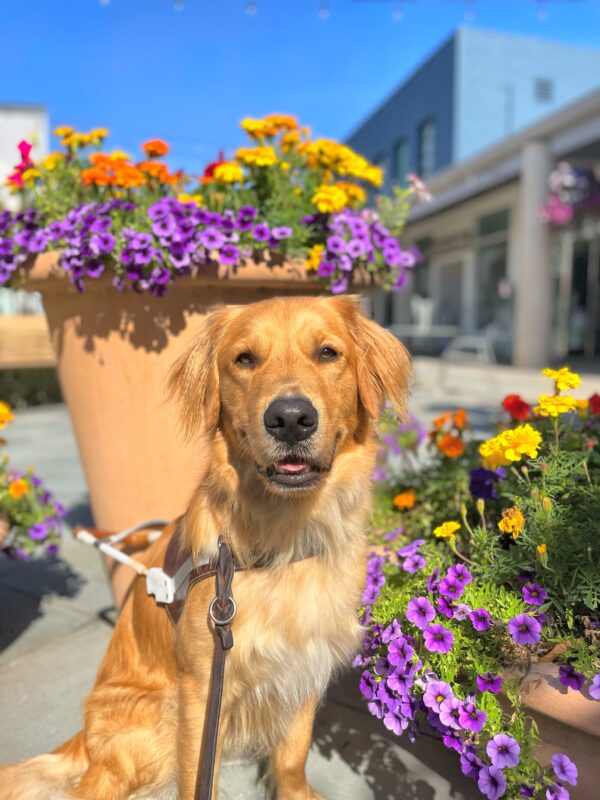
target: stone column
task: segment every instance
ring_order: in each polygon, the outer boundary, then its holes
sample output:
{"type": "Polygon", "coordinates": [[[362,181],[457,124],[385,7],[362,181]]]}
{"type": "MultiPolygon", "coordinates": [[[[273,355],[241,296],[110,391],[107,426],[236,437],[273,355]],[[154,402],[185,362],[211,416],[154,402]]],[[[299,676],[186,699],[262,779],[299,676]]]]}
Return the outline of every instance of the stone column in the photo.
{"type": "Polygon", "coordinates": [[[526,367],[540,367],[547,364],[552,354],[552,275],[550,259],[550,232],[548,226],[541,221],[540,210],[548,194],[548,180],[551,164],[546,143],[542,141],[531,141],[524,146],[521,156],[521,178],[518,210],[519,216],[516,273],[516,294],[515,299],[513,360],[516,365],[526,367]]]}

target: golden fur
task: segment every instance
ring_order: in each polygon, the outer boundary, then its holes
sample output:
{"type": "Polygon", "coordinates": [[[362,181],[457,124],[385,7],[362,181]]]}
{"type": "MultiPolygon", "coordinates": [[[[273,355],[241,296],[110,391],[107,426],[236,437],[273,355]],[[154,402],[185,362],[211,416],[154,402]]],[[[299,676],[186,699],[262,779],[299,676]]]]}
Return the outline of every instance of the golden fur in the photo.
{"type": "MultiPolygon", "coordinates": [[[[244,564],[268,557],[270,567],[236,573],[233,588],[239,611],[232,627],[235,644],[227,659],[219,750],[227,755],[249,753],[269,758],[271,782],[279,800],[307,800],[318,797],[307,784],[304,769],[310,743],[315,708],[334,670],[348,663],[360,640],[357,611],[365,578],[366,546],[365,531],[370,512],[370,477],[374,461],[373,423],[386,397],[403,413],[410,368],[406,351],[394,337],[363,316],[352,298],[287,298],[219,310],[207,316],[198,339],[172,370],[171,388],[180,403],[185,428],[206,456],[199,485],[182,520],[184,547],[197,555],[214,553],[219,532],[244,564]],[[319,428],[302,446],[302,457],[322,467],[322,479],[310,489],[287,489],[271,483],[265,467],[282,457],[282,447],[263,427],[264,410],[275,397],[298,395],[308,397],[319,412],[319,428]],[[235,361],[242,351],[257,357],[252,367],[235,361]],[[333,361],[320,360],[323,346],[339,353],[333,361]]],[[[0,800],[121,800],[144,797],[193,799],[212,655],[212,634],[206,611],[215,588],[209,579],[193,588],[176,631],[138,580],[125,605],[85,708],[85,729],[51,754],[0,769],[0,800]]],[[[147,564],[161,565],[172,527],[144,555],[147,564]]]]}

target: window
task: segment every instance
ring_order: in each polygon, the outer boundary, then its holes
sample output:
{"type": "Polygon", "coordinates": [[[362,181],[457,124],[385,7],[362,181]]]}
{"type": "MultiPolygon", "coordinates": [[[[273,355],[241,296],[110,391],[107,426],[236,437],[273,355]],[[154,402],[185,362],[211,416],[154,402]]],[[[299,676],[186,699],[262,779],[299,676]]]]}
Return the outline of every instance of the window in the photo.
{"type": "Polygon", "coordinates": [[[535,99],[541,102],[551,102],[554,98],[554,83],[551,79],[543,78],[537,78],[534,83],[534,93],[535,99]]]}
{"type": "Polygon", "coordinates": [[[500,211],[480,217],[478,221],[478,236],[484,236],[504,232],[508,230],[509,215],[508,208],[500,211]]]}
{"type": "Polygon", "coordinates": [[[408,142],[404,137],[396,143],[395,149],[394,170],[394,178],[396,183],[401,186],[406,185],[407,177],[409,171],[408,156],[408,142]]]}
{"type": "Polygon", "coordinates": [[[419,131],[419,176],[424,179],[428,178],[435,171],[436,165],[436,151],[437,147],[436,138],[436,126],[433,121],[429,120],[421,124],[419,131]]]}

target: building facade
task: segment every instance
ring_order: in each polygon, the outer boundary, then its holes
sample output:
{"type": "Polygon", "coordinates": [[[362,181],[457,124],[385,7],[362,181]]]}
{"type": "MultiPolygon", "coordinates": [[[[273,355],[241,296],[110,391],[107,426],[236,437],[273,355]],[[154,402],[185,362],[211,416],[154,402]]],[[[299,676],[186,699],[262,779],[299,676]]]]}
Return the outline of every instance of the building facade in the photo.
{"type": "Polygon", "coordinates": [[[413,172],[426,179],[441,169],[460,162],[600,86],[600,51],[578,48],[548,41],[470,28],[460,28],[347,138],[349,145],[386,170],[386,191],[395,184],[402,185],[408,173],[413,172]]]}
{"type": "Polygon", "coordinates": [[[418,244],[425,258],[415,270],[408,290],[390,300],[381,295],[376,310],[379,322],[408,331],[414,349],[435,344],[438,352],[452,340],[449,334],[488,340],[499,359],[523,366],[540,366],[578,354],[589,359],[600,359],[600,193],[567,224],[557,229],[544,221],[541,211],[549,196],[549,177],[562,161],[594,176],[600,186],[600,88],[457,165],[439,172],[428,182],[434,200],[414,207],[403,235],[408,244],[418,244]]]}

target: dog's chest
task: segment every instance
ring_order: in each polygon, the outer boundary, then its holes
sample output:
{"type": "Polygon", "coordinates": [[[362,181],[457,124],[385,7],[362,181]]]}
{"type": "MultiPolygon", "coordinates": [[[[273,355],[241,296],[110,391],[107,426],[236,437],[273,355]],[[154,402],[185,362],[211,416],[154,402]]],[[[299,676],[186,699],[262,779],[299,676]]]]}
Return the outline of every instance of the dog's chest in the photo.
{"type": "Polygon", "coordinates": [[[276,729],[273,719],[286,720],[306,701],[323,693],[334,671],[349,662],[359,643],[360,635],[357,612],[361,589],[359,577],[347,572],[339,582],[332,581],[327,571],[316,565],[305,562],[292,565],[282,572],[273,575],[256,573],[238,574],[234,582],[234,591],[239,609],[234,632],[234,647],[228,656],[227,683],[238,704],[236,713],[244,728],[251,726],[276,729]],[[264,719],[266,709],[270,709],[269,719],[264,719]]]}

